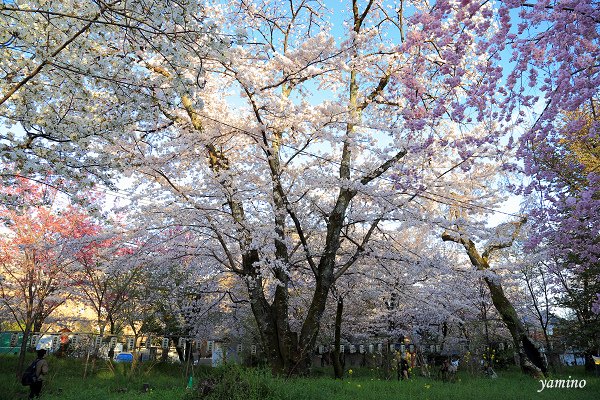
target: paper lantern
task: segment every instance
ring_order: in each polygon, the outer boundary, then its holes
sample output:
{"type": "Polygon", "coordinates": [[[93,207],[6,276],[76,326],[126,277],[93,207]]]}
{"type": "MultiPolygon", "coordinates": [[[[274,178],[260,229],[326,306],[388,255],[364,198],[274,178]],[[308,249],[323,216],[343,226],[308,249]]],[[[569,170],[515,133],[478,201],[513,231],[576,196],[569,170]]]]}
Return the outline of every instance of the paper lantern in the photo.
{"type": "Polygon", "coordinates": [[[59,336],[55,335],[53,335],[52,338],[52,349],[55,351],[59,349],[60,345],[60,343],[59,336]]]}

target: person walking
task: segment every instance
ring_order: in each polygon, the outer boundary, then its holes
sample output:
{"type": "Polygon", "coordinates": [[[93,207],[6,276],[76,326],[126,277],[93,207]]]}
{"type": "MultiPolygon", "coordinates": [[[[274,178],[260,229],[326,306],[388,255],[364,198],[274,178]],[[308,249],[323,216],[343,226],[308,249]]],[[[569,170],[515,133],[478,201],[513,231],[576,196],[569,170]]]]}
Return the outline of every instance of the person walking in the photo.
{"type": "Polygon", "coordinates": [[[46,350],[44,349],[37,350],[36,375],[36,380],[30,386],[30,390],[29,399],[39,398],[41,390],[42,390],[43,382],[47,375],[49,370],[49,366],[47,360],[44,358],[46,354],[46,350]]]}

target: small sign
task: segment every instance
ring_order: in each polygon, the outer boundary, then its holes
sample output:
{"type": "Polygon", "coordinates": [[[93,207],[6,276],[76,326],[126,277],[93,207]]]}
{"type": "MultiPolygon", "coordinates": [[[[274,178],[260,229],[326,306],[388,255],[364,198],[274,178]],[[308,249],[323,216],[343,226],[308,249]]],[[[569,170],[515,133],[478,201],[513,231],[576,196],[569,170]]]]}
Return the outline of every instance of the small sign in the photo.
{"type": "Polygon", "coordinates": [[[255,345],[251,345],[251,353],[252,355],[256,355],[257,351],[257,346],[255,345]]]}
{"type": "Polygon", "coordinates": [[[162,341],[162,347],[163,349],[167,349],[169,348],[170,340],[168,337],[164,337],[162,341]]]}
{"type": "Polygon", "coordinates": [[[129,337],[127,340],[127,348],[129,351],[133,351],[135,347],[135,338],[133,337],[129,337]]]}

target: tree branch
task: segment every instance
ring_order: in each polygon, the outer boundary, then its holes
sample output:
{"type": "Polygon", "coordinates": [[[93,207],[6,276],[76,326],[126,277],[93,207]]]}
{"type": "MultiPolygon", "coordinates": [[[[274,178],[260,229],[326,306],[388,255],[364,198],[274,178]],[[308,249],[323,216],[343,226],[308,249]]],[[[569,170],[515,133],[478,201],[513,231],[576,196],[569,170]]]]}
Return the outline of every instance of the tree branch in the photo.
{"type": "Polygon", "coordinates": [[[348,261],[335,273],[334,277],[334,281],[340,277],[357,261],[360,256],[365,250],[366,245],[370,239],[371,235],[377,227],[379,222],[381,221],[381,216],[372,223],[368,231],[363,238],[362,242],[357,247],[356,251],[348,261]]]}
{"type": "Polygon", "coordinates": [[[86,24],[51,53],[49,57],[44,60],[30,73],[22,80],[10,89],[0,100],[0,106],[9,99],[9,98],[29,81],[41,72],[44,66],[46,65],[63,50],[82,34],[88,30],[95,21],[111,6],[117,3],[117,1],[107,5],[102,6],[99,12],[86,24]]]}

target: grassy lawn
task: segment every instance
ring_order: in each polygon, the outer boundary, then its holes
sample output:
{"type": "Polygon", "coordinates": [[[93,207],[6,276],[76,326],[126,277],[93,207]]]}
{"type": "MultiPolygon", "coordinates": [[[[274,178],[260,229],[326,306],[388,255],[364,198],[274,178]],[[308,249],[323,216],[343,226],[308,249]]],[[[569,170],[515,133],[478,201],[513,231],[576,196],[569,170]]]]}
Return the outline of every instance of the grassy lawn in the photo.
{"type": "MultiPolygon", "coordinates": [[[[583,374],[581,370],[571,369],[552,377],[552,379],[586,379],[585,388],[548,388],[539,393],[540,382],[522,375],[517,371],[499,371],[498,379],[490,379],[459,372],[456,382],[450,383],[428,378],[416,377],[408,381],[388,381],[380,379],[367,369],[355,370],[353,374],[342,381],[335,381],[324,374],[330,374],[329,370],[316,371],[314,378],[273,379],[267,371],[245,369],[236,367],[216,369],[194,368],[194,384],[212,387],[210,393],[203,397],[195,390],[186,390],[188,380],[184,366],[146,363],[133,370],[130,365],[121,364],[113,365],[101,360],[97,362],[93,372],[83,379],[85,364],[80,361],[59,359],[48,357],[52,372],[41,397],[45,400],[111,400],[124,399],[189,400],[202,398],[228,400],[276,399],[285,400],[340,400],[344,399],[387,400],[421,399],[425,400],[472,399],[500,400],[537,399],[583,400],[600,399],[600,378],[583,374]],[[144,383],[149,385],[149,391],[142,391],[144,383]]],[[[28,388],[20,385],[14,378],[15,357],[5,356],[0,358],[0,400],[17,400],[27,398],[28,388]]]]}

